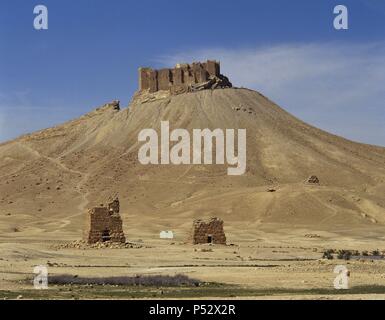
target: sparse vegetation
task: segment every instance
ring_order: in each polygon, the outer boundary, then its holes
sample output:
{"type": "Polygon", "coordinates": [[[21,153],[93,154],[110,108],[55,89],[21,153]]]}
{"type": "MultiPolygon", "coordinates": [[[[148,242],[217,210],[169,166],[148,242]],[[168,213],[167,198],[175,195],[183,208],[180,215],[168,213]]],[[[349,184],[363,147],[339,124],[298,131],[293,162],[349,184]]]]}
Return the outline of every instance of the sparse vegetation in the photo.
{"type": "Polygon", "coordinates": [[[377,249],[375,250],[373,250],[371,254],[374,256],[380,256],[381,254],[379,250],[377,249]]]}
{"type": "Polygon", "coordinates": [[[348,250],[339,250],[337,254],[337,259],[350,260],[351,256],[352,256],[352,252],[348,250]]]}
{"type": "Polygon", "coordinates": [[[194,279],[190,278],[184,275],[179,274],[174,276],[162,275],[147,276],[141,275],[134,276],[106,277],[82,277],[71,275],[56,275],[50,276],[49,280],[50,284],[61,285],[102,285],[125,286],[166,286],[164,287],[173,286],[199,286],[201,281],[194,279]]]}
{"type": "Polygon", "coordinates": [[[16,299],[19,295],[26,299],[90,299],[94,298],[99,299],[129,299],[152,298],[165,299],[216,297],[252,297],[289,295],[300,297],[304,295],[311,296],[323,295],[338,296],[348,294],[385,294],[385,286],[377,285],[370,285],[356,286],[346,290],[339,290],[323,288],[303,289],[263,288],[258,288],[254,289],[220,284],[207,284],[197,287],[156,287],[138,286],[134,287],[120,286],[85,286],[73,285],[66,287],[52,287],[48,290],[31,290],[9,291],[4,290],[0,291],[0,299],[16,299]]]}
{"type": "Polygon", "coordinates": [[[342,249],[340,250],[328,249],[323,252],[323,254],[322,258],[325,259],[332,259],[336,257],[338,259],[349,260],[353,257],[372,257],[383,258],[383,255],[381,251],[377,249],[372,251],[369,254],[369,251],[365,250],[360,253],[360,251],[356,250],[350,250],[342,249]]]}
{"type": "Polygon", "coordinates": [[[334,251],[331,249],[327,250],[326,250],[323,254],[322,258],[325,259],[331,260],[335,257],[333,255],[334,251]]]}

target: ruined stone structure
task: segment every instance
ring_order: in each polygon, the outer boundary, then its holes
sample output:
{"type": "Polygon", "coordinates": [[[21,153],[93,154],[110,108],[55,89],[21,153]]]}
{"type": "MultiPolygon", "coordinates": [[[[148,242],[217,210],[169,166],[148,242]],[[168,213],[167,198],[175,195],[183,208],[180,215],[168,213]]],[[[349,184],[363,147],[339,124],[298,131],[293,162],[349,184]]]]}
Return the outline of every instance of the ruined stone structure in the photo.
{"type": "Polygon", "coordinates": [[[85,237],[85,241],[90,244],[109,241],[114,242],[125,243],[126,240],[123,231],[122,225],[122,221],[121,217],[119,213],[120,209],[119,199],[116,197],[109,202],[107,206],[103,206],[95,207],[89,210],[87,217],[86,230],[85,237]]]}
{"type": "Polygon", "coordinates": [[[209,243],[218,244],[226,244],[226,238],[223,227],[223,220],[216,218],[212,218],[206,221],[198,219],[193,221],[193,227],[190,241],[194,244],[205,244],[209,243]]]}
{"type": "Polygon", "coordinates": [[[166,69],[154,70],[150,68],[139,68],[139,91],[148,91],[150,94],[158,91],[168,91],[172,94],[176,94],[207,89],[223,88],[232,87],[232,85],[229,81],[228,78],[220,74],[220,63],[216,61],[212,61],[208,60],[206,63],[195,62],[191,64],[178,64],[172,69],[166,69]]]}
{"type": "Polygon", "coordinates": [[[306,181],[307,183],[312,184],[319,184],[320,181],[319,180],[317,176],[313,175],[309,177],[306,181]]]}
{"type": "Polygon", "coordinates": [[[114,100],[111,102],[107,104],[110,106],[115,110],[118,110],[119,112],[120,108],[120,101],[118,100],[114,100]]]}

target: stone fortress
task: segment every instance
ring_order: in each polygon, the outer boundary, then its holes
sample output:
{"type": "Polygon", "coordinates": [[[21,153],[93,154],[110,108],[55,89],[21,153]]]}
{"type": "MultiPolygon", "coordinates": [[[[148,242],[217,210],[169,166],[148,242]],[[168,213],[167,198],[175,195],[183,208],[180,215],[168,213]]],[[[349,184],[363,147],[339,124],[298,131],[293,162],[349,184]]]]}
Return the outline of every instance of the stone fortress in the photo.
{"type": "Polygon", "coordinates": [[[172,69],[165,68],[165,69],[156,70],[149,68],[139,68],[139,91],[142,92],[154,93],[160,91],[168,91],[172,94],[177,94],[202,90],[206,89],[227,88],[233,87],[228,78],[220,73],[220,62],[209,60],[203,63],[199,62],[194,62],[191,64],[178,64],[172,69]]]}

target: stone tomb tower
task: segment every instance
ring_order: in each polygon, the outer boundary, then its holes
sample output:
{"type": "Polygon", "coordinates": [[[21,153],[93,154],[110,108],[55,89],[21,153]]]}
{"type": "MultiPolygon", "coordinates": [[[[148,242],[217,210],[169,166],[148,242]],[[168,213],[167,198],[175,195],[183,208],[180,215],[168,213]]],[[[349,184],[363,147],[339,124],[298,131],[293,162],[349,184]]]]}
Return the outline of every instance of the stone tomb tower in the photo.
{"type": "Polygon", "coordinates": [[[199,220],[194,220],[193,225],[191,237],[190,241],[194,244],[205,244],[209,243],[216,244],[226,244],[226,238],[223,227],[223,220],[216,218],[212,218],[206,221],[198,219],[199,220]]]}
{"type": "Polygon", "coordinates": [[[108,203],[107,207],[103,206],[95,207],[89,210],[87,216],[85,237],[85,241],[90,244],[101,242],[111,241],[112,242],[125,243],[126,240],[123,231],[122,225],[122,221],[121,217],[119,213],[120,209],[119,199],[116,197],[108,203]]]}

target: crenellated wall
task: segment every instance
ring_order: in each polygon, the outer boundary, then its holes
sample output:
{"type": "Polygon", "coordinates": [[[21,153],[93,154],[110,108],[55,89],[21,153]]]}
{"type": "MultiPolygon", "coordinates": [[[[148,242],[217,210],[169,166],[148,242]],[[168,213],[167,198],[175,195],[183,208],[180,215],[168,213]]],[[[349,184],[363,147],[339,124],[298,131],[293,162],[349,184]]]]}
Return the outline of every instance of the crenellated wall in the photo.
{"type": "Polygon", "coordinates": [[[191,64],[178,64],[172,69],[164,69],[156,70],[149,68],[139,68],[139,90],[142,91],[147,90],[151,93],[162,90],[168,90],[172,93],[179,93],[189,91],[189,89],[195,85],[202,84],[214,79],[218,79],[221,81],[226,78],[226,86],[231,86],[227,78],[220,74],[220,62],[209,60],[203,63],[199,62],[195,62],[191,64]]]}

